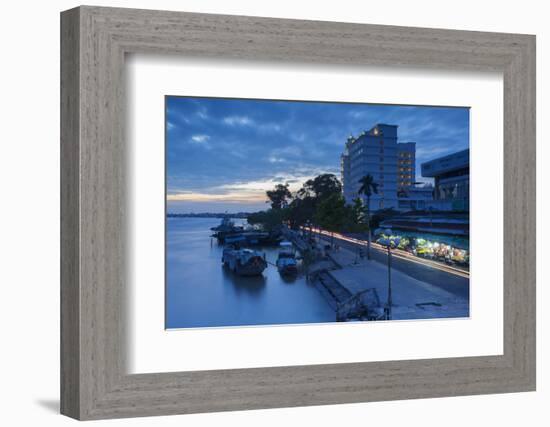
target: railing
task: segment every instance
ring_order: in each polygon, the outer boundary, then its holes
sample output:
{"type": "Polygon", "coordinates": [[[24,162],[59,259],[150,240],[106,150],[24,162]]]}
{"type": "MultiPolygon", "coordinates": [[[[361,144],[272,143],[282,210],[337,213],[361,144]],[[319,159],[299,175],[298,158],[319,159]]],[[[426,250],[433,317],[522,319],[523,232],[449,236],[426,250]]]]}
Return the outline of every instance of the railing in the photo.
{"type": "Polygon", "coordinates": [[[352,296],[346,301],[337,305],[336,313],[337,321],[345,321],[350,319],[369,320],[385,320],[385,314],[380,302],[378,294],[375,288],[368,288],[352,296]]]}

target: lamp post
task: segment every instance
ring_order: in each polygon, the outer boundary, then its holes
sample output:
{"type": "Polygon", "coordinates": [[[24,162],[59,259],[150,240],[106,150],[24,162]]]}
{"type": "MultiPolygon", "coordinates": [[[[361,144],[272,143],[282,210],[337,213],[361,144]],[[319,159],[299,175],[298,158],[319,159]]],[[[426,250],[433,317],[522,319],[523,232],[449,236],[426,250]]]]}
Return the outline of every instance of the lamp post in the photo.
{"type": "Polygon", "coordinates": [[[392,292],[391,271],[391,267],[392,255],[391,251],[392,247],[397,247],[400,242],[400,238],[397,237],[392,239],[391,236],[391,231],[392,230],[388,229],[383,233],[390,237],[382,239],[378,242],[387,248],[388,282],[388,293],[387,302],[385,310],[386,314],[386,320],[391,320],[392,316],[392,292]]]}

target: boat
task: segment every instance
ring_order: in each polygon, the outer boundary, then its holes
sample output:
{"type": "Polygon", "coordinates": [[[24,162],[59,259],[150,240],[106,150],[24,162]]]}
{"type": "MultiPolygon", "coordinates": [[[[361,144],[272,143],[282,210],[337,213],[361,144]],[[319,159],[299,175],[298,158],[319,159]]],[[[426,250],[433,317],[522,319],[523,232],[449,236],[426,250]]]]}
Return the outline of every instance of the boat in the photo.
{"type": "Polygon", "coordinates": [[[235,226],[233,221],[228,217],[223,217],[221,222],[218,226],[214,227],[211,228],[212,231],[220,231],[229,230],[233,228],[235,226]]]}
{"type": "Polygon", "coordinates": [[[224,242],[226,237],[237,234],[243,231],[243,226],[236,226],[234,222],[228,217],[224,217],[219,225],[210,229],[215,232],[211,236],[217,238],[219,242],[224,242]]]}
{"type": "Polygon", "coordinates": [[[222,255],[222,262],[224,266],[240,276],[254,276],[261,275],[267,267],[267,263],[264,257],[260,252],[245,248],[241,248],[231,245],[227,245],[224,249],[222,255]]]}
{"type": "Polygon", "coordinates": [[[253,229],[244,229],[243,231],[239,231],[228,233],[224,236],[224,243],[228,244],[251,245],[257,245],[268,244],[270,239],[269,233],[255,230],[253,229]]]}
{"type": "Polygon", "coordinates": [[[295,275],[298,271],[297,267],[296,254],[292,243],[287,241],[281,241],[279,249],[278,257],[276,261],[276,265],[278,270],[281,275],[295,275]]]}

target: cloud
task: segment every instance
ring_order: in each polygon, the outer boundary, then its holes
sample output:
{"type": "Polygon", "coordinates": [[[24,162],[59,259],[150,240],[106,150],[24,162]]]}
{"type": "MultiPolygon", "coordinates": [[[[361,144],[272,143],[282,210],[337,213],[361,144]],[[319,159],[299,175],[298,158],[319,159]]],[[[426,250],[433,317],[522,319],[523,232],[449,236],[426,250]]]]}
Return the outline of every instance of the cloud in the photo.
{"type": "Polygon", "coordinates": [[[416,149],[416,158],[422,161],[426,161],[426,159],[434,159],[456,151],[449,147],[435,147],[425,148],[421,147],[416,149]]]}
{"type": "Polygon", "coordinates": [[[288,156],[292,157],[297,158],[302,156],[303,152],[302,148],[299,147],[295,145],[289,145],[278,148],[277,148],[270,151],[270,156],[277,157],[281,157],[288,156]]]}
{"type": "Polygon", "coordinates": [[[417,149],[417,179],[420,178],[420,163],[434,157],[469,148],[469,112],[463,108],[333,103],[180,97],[168,97],[166,114],[167,124],[167,170],[170,197],[196,198],[200,200],[219,200],[220,204],[234,200],[260,200],[265,201],[265,185],[272,188],[276,183],[295,182],[299,187],[304,177],[312,177],[322,173],[340,174],[340,158],[346,139],[350,134],[357,135],[378,123],[398,124],[399,142],[415,141],[417,149]],[[242,188],[234,185],[254,182],[254,188],[242,188]]]}
{"type": "Polygon", "coordinates": [[[208,112],[206,108],[203,107],[198,110],[197,109],[196,115],[201,119],[205,120],[209,118],[208,112]]]}
{"type": "Polygon", "coordinates": [[[267,133],[278,133],[282,131],[283,127],[280,125],[276,123],[263,123],[259,125],[258,124],[258,129],[260,132],[267,133]]]}
{"type": "Polygon", "coordinates": [[[267,177],[262,179],[246,181],[237,181],[222,185],[205,188],[199,191],[172,190],[167,196],[168,201],[212,202],[256,203],[261,202],[268,202],[266,191],[273,189],[278,183],[285,183],[289,185],[289,191],[294,192],[301,188],[306,181],[316,176],[312,174],[304,175],[290,175],[267,177]]]}
{"type": "Polygon", "coordinates": [[[198,135],[193,135],[191,138],[191,140],[197,143],[203,143],[209,140],[210,139],[209,135],[205,135],[202,134],[198,135]]]}
{"type": "Polygon", "coordinates": [[[285,159],[281,157],[269,156],[267,160],[271,163],[284,163],[286,161],[285,159]]]}
{"type": "Polygon", "coordinates": [[[209,150],[212,148],[208,141],[210,140],[210,136],[205,134],[197,134],[191,136],[190,141],[192,144],[201,146],[209,150]]]}
{"type": "Polygon", "coordinates": [[[364,119],[368,117],[369,116],[369,112],[362,110],[353,109],[348,112],[348,115],[354,119],[364,119]]]}
{"type": "Polygon", "coordinates": [[[195,192],[188,192],[186,193],[167,194],[167,201],[178,201],[201,202],[219,202],[248,203],[261,202],[265,201],[265,195],[247,193],[229,192],[222,194],[214,194],[195,192]]]}
{"type": "Polygon", "coordinates": [[[247,116],[229,116],[223,118],[223,122],[228,125],[233,126],[249,126],[254,124],[253,120],[247,116]]]}

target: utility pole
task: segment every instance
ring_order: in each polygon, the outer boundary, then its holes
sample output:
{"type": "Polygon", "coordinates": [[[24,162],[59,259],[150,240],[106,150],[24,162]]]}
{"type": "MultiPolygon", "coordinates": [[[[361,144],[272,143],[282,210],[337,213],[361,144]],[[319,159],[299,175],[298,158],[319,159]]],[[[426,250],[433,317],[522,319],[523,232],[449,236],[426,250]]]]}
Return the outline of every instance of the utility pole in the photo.
{"type": "Polygon", "coordinates": [[[386,314],[386,320],[391,320],[392,316],[392,289],[391,272],[392,256],[391,249],[393,244],[396,248],[400,242],[400,238],[391,239],[391,230],[389,229],[384,232],[389,237],[381,239],[380,243],[385,246],[386,246],[387,250],[388,279],[388,294],[385,312],[386,314]]]}
{"type": "Polygon", "coordinates": [[[388,305],[387,312],[388,320],[391,320],[392,312],[392,296],[391,275],[391,262],[392,258],[391,249],[391,244],[388,244],[387,248],[388,256],[388,294],[387,307],[388,305]]]}

